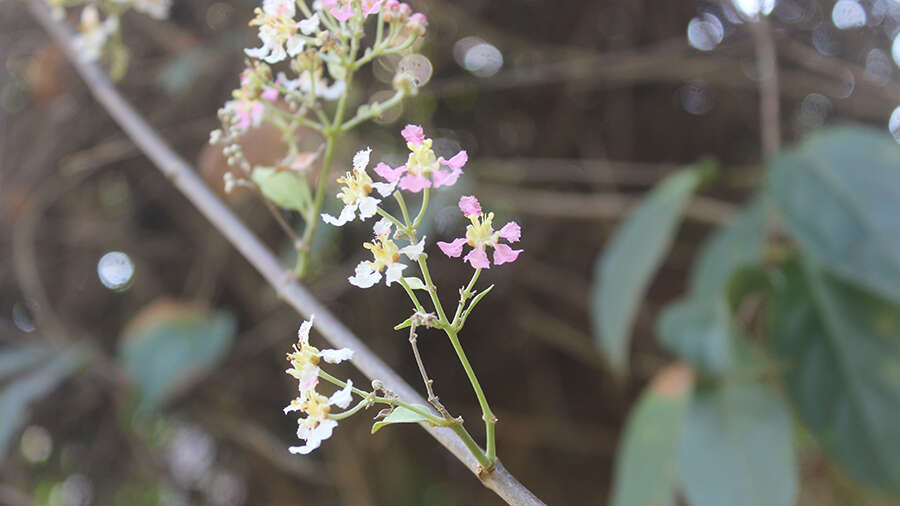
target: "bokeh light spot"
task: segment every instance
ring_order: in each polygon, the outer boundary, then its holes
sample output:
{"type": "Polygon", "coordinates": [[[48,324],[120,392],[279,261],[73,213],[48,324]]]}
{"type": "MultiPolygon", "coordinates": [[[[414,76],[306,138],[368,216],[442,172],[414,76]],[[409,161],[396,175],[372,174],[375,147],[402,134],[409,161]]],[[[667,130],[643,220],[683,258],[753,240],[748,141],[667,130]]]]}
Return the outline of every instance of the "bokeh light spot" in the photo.
{"type": "Polygon", "coordinates": [[[102,284],[108,288],[115,291],[121,291],[127,289],[129,286],[134,274],[134,266],[129,256],[124,253],[116,251],[112,251],[105,254],[101,257],[97,265],[98,276],[102,284]]]}

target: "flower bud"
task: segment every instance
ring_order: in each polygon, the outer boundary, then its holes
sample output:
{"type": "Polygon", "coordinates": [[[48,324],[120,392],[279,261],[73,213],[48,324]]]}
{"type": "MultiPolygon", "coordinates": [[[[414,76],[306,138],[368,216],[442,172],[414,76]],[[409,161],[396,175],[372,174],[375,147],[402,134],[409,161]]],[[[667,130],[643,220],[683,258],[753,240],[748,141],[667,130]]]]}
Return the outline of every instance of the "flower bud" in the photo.
{"type": "Polygon", "coordinates": [[[416,83],[415,77],[408,72],[402,71],[394,75],[393,84],[394,89],[402,92],[407,96],[416,96],[418,89],[416,83]]]}
{"type": "Polygon", "coordinates": [[[427,19],[425,15],[421,13],[416,13],[411,16],[406,24],[406,28],[412,33],[420,37],[425,35],[428,24],[427,19]]]}

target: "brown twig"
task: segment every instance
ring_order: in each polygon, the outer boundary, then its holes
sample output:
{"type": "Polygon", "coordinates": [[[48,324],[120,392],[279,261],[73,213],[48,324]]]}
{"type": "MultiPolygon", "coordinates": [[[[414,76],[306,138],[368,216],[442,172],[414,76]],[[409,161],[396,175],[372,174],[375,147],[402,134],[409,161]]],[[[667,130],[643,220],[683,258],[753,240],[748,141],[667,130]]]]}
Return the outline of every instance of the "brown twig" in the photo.
{"type": "MultiPolygon", "coordinates": [[[[250,230],[233,214],[203,182],[192,168],[165,143],[159,135],[118,92],[109,79],[98,66],[81,61],[73,48],[71,29],[54,20],[48,8],[42,0],[28,0],[28,5],[33,15],[58,42],[97,100],[158,168],[223,234],[260,273],[284,300],[305,317],[315,314],[317,330],[334,346],[350,348],[355,351],[354,365],[369,378],[380,380],[402,398],[411,403],[423,403],[421,396],[375,354],[305,288],[291,278],[290,273],[250,230]]],[[[489,488],[511,505],[539,505],[544,504],[501,465],[499,460],[492,472],[484,473],[470,451],[452,430],[423,423],[421,426],[443,445],[489,488]]]]}
{"type": "Polygon", "coordinates": [[[781,136],[780,113],[780,96],[778,80],[778,70],[777,55],[767,16],[759,16],[747,23],[752,34],[755,46],[760,95],[760,124],[763,159],[771,159],[780,149],[781,136]]]}
{"type": "Polygon", "coordinates": [[[415,332],[416,324],[410,325],[409,340],[417,364],[427,391],[427,400],[446,420],[452,420],[453,418],[442,404],[439,399],[434,393],[433,388],[433,381],[428,376],[417,345],[417,335],[415,332]]]}

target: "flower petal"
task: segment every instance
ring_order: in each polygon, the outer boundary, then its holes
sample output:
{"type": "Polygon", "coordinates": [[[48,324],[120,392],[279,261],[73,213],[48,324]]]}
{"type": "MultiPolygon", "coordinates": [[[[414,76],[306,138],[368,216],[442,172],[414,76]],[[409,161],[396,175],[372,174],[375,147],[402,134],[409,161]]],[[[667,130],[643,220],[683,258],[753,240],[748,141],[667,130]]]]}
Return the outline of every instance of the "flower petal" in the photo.
{"type": "Polygon", "coordinates": [[[298,411],[302,409],[302,403],[299,397],[293,400],[292,400],[290,404],[283,409],[283,413],[286,414],[290,412],[298,411]]]}
{"type": "Polygon", "coordinates": [[[419,256],[423,253],[425,241],[426,237],[423,236],[421,240],[417,243],[412,245],[407,246],[399,250],[399,253],[405,255],[412,260],[418,260],[419,256]]]}
{"type": "Polygon", "coordinates": [[[440,241],[436,243],[443,253],[449,257],[455,258],[461,256],[463,247],[467,242],[467,238],[458,238],[449,243],[440,241]]]}
{"type": "Polygon", "coordinates": [[[455,170],[447,171],[438,169],[433,171],[433,185],[436,189],[442,186],[451,186],[456,183],[459,177],[464,172],[461,170],[455,170]]]}
{"type": "Polygon", "coordinates": [[[402,165],[392,169],[390,166],[383,162],[381,162],[374,167],[374,171],[380,176],[389,182],[393,183],[397,181],[403,173],[407,171],[406,165],[402,165]]]}
{"type": "Polygon", "coordinates": [[[407,124],[401,132],[401,134],[406,141],[415,145],[421,144],[424,140],[424,132],[422,127],[418,125],[407,124]]]}
{"type": "Polygon", "coordinates": [[[354,354],[353,350],[346,348],[339,349],[325,349],[320,351],[319,356],[326,362],[333,364],[337,364],[347,360],[351,360],[354,354]]]}
{"type": "Polygon", "coordinates": [[[377,206],[380,202],[380,200],[370,196],[364,198],[359,201],[359,214],[361,221],[369,218],[376,214],[377,210],[377,206]]]}
{"type": "Polygon", "coordinates": [[[400,179],[399,184],[399,188],[415,193],[422,191],[425,188],[431,187],[431,182],[425,176],[411,174],[407,174],[400,179]]]}
{"type": "Polygon", "coordinates": [[[500,265],[504,263],[510,263],[516,260],[518,256],[524,250],[514,250],[508,245],[501,243],[494,244],[494,265],[500,265]]]}
{"type": "Polygon", "coordinates": [[[320,23],[318,13],[314,13],[310,18],[302,20],[298,24],[300,31],[305,35],[311,35],[317,31],[320,23]]]}
{"type": "Polygon", "coordinates": [[[506,224],[501,228],[499,232],[499,236],[503,238],[512,243],[518,242],[521,236],[521,228],[515,221],[511,221],[506,224]]]}
{"type": "Polygon", "coordinates": [[[459,201],[459,207],[463,214],[467,216],[476,216],[482,214],[482,210],[479,202],[476,197],[472,196],[462,196],[459,201]]]}
{"type": "Polygon", "coordinates": [[[366,149],[358,151],[353,158],[353,170],[364,171],[369,162],[370,156],[372,149],[368,147],[366,149]]]}
{"type": "Polygon", "coordinates": [[[483,248],[475,248],[464,257],[464,261],[468,261],[473,268],[490,269],[490,263],[487,254],[483,248]]]}
{"type": "Polygon", "coordinates": [[[354,16],[354,12],[349,2],[347,2],[339,8],[333,8],[329,11],[338,21],[343,22],[354,16]]]}
{"type": "Polygon", "coordinates": [[[298,339],[302,346],[308,345],[309,341],[309,333],[313,325],[314,315],[311,315],[309,320],[302,322],[298,330],[298,339]]]}
{"type": "Polygon", "coordinates": [[[399,281],[402,277],[402,271],[406,268],[405,264],[394,262],[386,269],[385,275],[386,281],[386,285],[389,286],[394,282],[399,281]]]}
{"type": "Polygon", "coordinates": [[[340,390],[334,393],[329,399],[329,404],[337,406],[343,409],[346,409],[352,401],[352,381],[348,379],[345,386],[340,390]]]}
{"type": "Polygon", "coordinates": [[[448,160],[443,163],[450,168],[455,171],[460,169],[466,164],[468,160],[468,156],[466,150],[462,150],[448,160]]]}
{"type": "Polygon", "coordinates": [[[397,186],[395,182],[389,183],[377,182],[373,182],[372,187],[378,191],[383,197],[387,197],[391,195],[394,191],[397,186]]]}
{"type": "Polygon", "coordinates": [[[337,218],[324,213],[320,214],[324,222],[334,226],[341,226],[354,219],[356,215],[357,205],[353,204],[344,207],[337,218]]]}
{"type": "Polygon", "coordinates": [[[355,274],[347,279],[353,285],[362,288],[368,288],[380,281],[381,275],[379,272],[374,270],[369,262],[363,261],[356,267],[355,274]]]}
{"type": "Polygon", "coordinates": [[[390,234],[392,223],[387,218],[383,218],[375,223],[373,227],[374,232],[376,237],[384,237],[390,234]]]}

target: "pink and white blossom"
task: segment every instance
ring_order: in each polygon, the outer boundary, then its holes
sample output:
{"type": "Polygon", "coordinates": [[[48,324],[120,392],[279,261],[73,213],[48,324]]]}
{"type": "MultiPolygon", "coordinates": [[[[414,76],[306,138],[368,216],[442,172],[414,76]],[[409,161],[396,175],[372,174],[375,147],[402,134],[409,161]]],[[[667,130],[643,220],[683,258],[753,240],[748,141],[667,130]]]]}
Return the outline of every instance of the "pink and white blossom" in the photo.
{"type": "Polygon", "coordinates": [[[424,236],[418,243],[401,248],[390,238],[391,222],[383,218],[372,227],[376,238],[371,242],[364,243],[364,248],[369,249],[373,255],[373,260],[360,262],[356,267],[354,275],[349,277],[348,281],[353,285],[362,288],[368,288],[378,283],[382,278],[382,272],[384,272],[385,283],[389,286],[402,278],[402,272],[408,265],[398,262],[402,255],[416,262],[423,252],[425,240],[424,236]]]}
{"type": "Polygon", "coordinates": [[[341,226],[355,219],[358,213],[360,219],[364,220],[373,216],[377,211],[380,200],[370,195],[373,189],[377,188],[366,170],[370,157],[371,147],[356,153],[353,159],[353,168],[342,177],[337,179],[337,182],[343,185],[337,197],[345,204],[338,218],[324,213],[321,216],[324,222],[336,226],[341,226]]]}
{"type": "MultiPolygon", "coordinates": [[[[377,174],[387,181],[389,185],[395,185],[401,189],[415,193],[420,192],[426,188],[435,188],[454,185],[462,173],[462,169],[468,160],[467,152],[462,150],[448,160],[437,156],[432,149],[433,139],[426,138],[422,126],[409,124],[400,133],[407,142],[407,146],[410,151],[406,164],[393,168],[383,162],[378,164],[374,169],[377,174]]],[[[393,186],[389,189],[393,191],[393,186]]]]}

